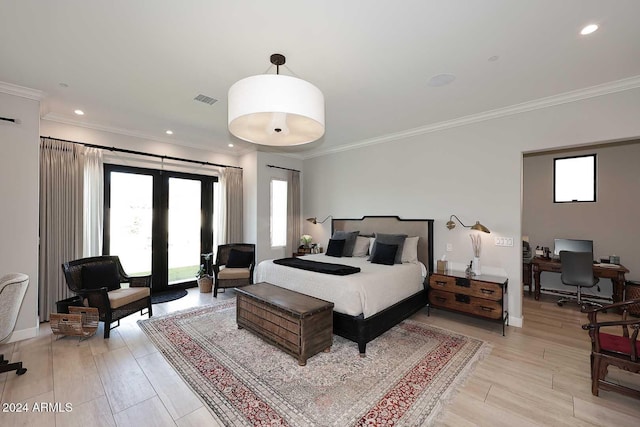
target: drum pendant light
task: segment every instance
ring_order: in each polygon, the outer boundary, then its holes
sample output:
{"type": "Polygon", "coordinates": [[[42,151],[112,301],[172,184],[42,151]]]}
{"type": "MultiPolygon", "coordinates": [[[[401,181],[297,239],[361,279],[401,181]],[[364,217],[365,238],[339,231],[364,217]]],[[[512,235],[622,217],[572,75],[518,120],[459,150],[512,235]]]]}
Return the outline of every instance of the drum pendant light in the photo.
{"type": "Polygon", "coordinates": [[[243,140],[258,144],[273,146],[293,146],[312,142],[322,137],[325,131],[324,96],[318,88],[305,80],[279,74],[279,66],[285,64],[286,58],[280,54],[273,54],[270,58],[272,64],[276,65],[277,74],[258,75],[242,79],[230,87],[228,94],[228,127],[231,134],[243,140]]]}

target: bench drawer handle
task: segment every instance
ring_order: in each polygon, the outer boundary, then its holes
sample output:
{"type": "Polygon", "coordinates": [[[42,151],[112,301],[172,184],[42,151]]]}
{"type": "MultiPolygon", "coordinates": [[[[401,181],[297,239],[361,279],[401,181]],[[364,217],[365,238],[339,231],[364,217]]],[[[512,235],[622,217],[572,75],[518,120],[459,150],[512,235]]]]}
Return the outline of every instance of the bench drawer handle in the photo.
{"type": "Polygon", "coordinates": [[[487,311],[490,312],[495,310],[495,309],[491,307],[481,306],[481,308],[483,311],[487,311]]]}
{"type": "Polygon", "coordinates": [[[484,288],[481,288],[481,292],[484,294],[486,294],[490,295],[495,293],[495,290],[488,289],[484,288]]]}
{"type": "Polygon", "coordinates": [[[440,281],[436,280],[435,283],[436,284],[440,286],[446,286],[447,284],[447,282],[445,281],[440,281]]]}
{"type": "Polygon", "coordinates": [[[435,297],[435,299],[439,302],[443,303],[446,302],[446,298],[442,297],[435,297]]]}

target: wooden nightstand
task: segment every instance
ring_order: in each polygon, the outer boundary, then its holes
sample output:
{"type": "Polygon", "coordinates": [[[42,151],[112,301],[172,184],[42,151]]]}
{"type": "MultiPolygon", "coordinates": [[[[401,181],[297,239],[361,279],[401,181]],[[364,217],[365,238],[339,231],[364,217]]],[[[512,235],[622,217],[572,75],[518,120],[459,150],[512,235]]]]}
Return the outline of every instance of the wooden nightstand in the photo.
{"type": "Polygon", "coordinates": [[[464,272],[449,271],[445,273],[435,273],[430,276],[429,302],[432,307],[445,309],[501,322],[503,337],[505,333],[505,326],[508,320],[508,312],[506,308],[506,298],[508,279],[500,276],[481,275],[467,277],[464,272]]]}

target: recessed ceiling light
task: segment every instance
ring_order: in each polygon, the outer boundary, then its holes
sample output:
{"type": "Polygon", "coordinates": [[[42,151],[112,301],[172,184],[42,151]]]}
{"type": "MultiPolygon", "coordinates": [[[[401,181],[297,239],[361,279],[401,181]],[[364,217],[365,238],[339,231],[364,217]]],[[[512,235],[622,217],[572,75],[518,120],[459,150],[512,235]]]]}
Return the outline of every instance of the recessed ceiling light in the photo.
{"type": "Polygon", "coordinates": [[[580,32],[581,35],[586,35],[590,34],[594,32],[598,29],[598,25],[594,24],[592,24],[585,26],[580,32]]]}
{"type": "Polygon", "coordinates": [[[173,131],[171,130],[166,130],[165,134],[166,133],[168,135],[173,135],[173,131]]]}
{"type": "Polygon", "coordinates": [[[498,60],[499,58],[499,56],[495,55],[488,58],[489,63],[490,62],[494,62],[498,60]]]}
{"type": "Polygon", "coordinates": [[[438,87],[447,85],[454,81],[456,77],[454,75],[448,74],[440,74],[435,76],[434,76],[429,80],[428,85],[434,87],[438,87]]]}
{"type": "Polygon", "coordinates": [[[74,113],[77,115],[80,115],[81,116],[85,114],[82,110],[78,109],[76,109],[75,111],[74,109],[74,113]]]}
{"type": "Polygon", "coordinates": [[[234,148],[234,144],[230,143],[229,142],[228,147],[232,148],[233,146],[234,148]]]}
{"type": "Polygon", "coordinates": [[[63,88],[67,88],[69,87],[68,84],[64,83],[60,82],[62,83],[59,83],[59,86],[63,88]]]}

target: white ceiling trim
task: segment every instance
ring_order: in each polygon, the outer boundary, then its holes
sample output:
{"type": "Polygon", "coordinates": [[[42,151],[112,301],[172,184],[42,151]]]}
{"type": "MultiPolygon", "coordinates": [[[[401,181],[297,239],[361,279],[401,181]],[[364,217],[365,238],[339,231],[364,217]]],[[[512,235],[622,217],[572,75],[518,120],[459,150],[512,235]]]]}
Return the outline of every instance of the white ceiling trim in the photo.
{"type": "Polygon", "coordinates": [[[33,89],[4,82],[0,82],[0,92],[32,100],[41,101],[46,95],[45,93],[39,90],[33,89]]]}
{"type": "Polygon", "coordinates": [[[452,120],[446,121],[372,138],[357,142],[344,144],[338,147],[325,149],[302,155],[303,160],[378,144],[391,142],[423,134],[435,132],[466,125],[550,107],[614,93],[640,88],[640,75],[632,77],[611,82],[536,100],[467,116],[452,120]]]}

